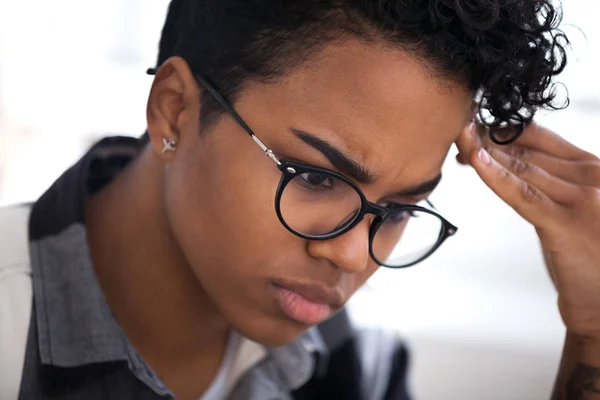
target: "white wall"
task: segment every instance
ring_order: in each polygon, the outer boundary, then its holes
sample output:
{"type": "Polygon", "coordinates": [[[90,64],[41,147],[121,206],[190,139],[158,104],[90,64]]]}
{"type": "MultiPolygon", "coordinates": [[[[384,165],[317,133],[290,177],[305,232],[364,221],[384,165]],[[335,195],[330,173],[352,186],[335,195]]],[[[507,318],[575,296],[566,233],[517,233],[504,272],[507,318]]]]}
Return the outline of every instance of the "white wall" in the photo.
{"type": "MultiPolygon", "coordinates": [[[[451,156],[447,163],[444,180],[436,194],[436,205],[461,230],[434,257],[415,268],[403,271],[380,271],[352,301],[354,316],[363,323],[387,326],[401,331],[413,347],[413,386],[418,398],[427,400],[456,399],[498,400],[547,398],[558,360],[564,330],[555,306],[556,297],[544,268],[534,231],[487,189],[468,168],[457,166],[451,156]]],[[[0,204],[34,199],[68,166],[78,158],[92,140],[107,133],[140,134],[144,129],[145,100],[151,80],[144,70],[154,63],[160,29],[168,1],[106,0],[99,2],[68,0],[0,0],[0,204]]],[[[578,25],[588,38],[567,26],[574,42],[574,57],[562,79],[569,88],[573,104],[568,110],[541,117],[542,121],[580,146],[600,155],[600,80],[596,75],[600,60],[600,31],[595,20],[600,13],[600,2],[589,0],[569,0],[565,9],[565,22],[578,25]]]]}
{"type": "Polygon", "coordinates": [[[4,164],[4,179],[0,179],[0,203],[11,203],[25,199],[35,199],[64,168],[74,162],[92,140],[107,133],[142,134],[145,128],[145,102],[152,78],[145,74],[146,68],[154,66],[159,38],[168,0],[155,0],[151,3],[134,0],[79,1],[75,0],[0,0],[0,149],[0,175],[4,164]]]}

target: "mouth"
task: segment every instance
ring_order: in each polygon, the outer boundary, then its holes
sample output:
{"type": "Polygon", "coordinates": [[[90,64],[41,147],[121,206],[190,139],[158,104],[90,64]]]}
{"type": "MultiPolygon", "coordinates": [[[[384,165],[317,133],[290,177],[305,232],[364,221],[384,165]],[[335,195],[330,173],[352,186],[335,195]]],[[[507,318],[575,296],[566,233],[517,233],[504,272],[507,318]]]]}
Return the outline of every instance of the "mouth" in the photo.
{"type": "Polygon", "coordinates": [[[272,283],[274,289],[275,297],[282,311],[290,318],[304,325],[315,325],[325,321],[332,315],[334,311],[344,306],[344,299],[340,290],[326,287],[322,285],[314,284],[306,284],[282,282],[272,283]]]}

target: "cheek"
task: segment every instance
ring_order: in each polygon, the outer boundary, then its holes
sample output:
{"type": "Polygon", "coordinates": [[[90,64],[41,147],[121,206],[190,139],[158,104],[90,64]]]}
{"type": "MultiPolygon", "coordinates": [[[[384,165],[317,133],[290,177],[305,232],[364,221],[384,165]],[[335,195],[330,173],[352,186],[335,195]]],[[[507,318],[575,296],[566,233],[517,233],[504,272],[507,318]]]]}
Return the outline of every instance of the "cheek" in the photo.
{"type": "MultiPolygon", "coordinates": [[[[278,276],[283,265],[276,262],[278,252],[289,250],[299,242],[286,231],[277,218],[274,207],[274,198],[280,175],[279,171],[266,160],[255,160],[226,147],[220,152],[217,146],[203,146],[209,149],[203,152],[202,145],[189,150],[185,148],[169,167],[166,178],[166,189],[165,198],[166,210],[175,239],[190,266],[203,288],[216,303],[222,303],[221,307],[227,307],[227,303],[260,301],[260,286],[274,276],[278,276]]],[[[263,155],[257,151],[258,157],[263,155]]]]}
{"type": "Polygon", "coordinates": [[[219,265],[218,270],[224,272],[230,270],[243,275],[245,270],[251,270],[255,274],[261,271],[252,270],[253,264],[260,263],[265,267],[268,262],[269,254],[268,249],[281,238],[281,228],[275,213],[273,204],[277,182],[254,173],[248,169],[217,155],[213,157],[187,157],[179,165],[175,164],[168,177],[167,192],[167,209],[178,241],[189,259],[190,265],[200,273],[205,269],[204,264],[219,265]]]}
{"type": "Polygon", "coordinates": [[[167,214],[177,242],[201,287],[218,312],[235,330],[254,341],[273,346],[279,346],[289,342],[300,334],[306,328],[280,318],[269,282],[275,277],[285,276],[287,263],[282,262],[281,254],[298,254],[300,240],[286,231],[277,218],[274,208],[274,198],[278,180],[276,174],[274,182],[271,175],[263,177],[242,169],[235,165],[215,160],[207,165],[194,160],[174,166],[167,178],[166,199],[167,214]]]}

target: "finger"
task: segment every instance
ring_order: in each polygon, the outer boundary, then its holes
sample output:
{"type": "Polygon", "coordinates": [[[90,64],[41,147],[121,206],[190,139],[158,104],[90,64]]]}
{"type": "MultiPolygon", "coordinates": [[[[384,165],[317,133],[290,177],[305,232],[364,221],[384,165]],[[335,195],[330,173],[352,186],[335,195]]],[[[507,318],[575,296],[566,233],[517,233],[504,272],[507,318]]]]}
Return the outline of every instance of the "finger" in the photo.
{"type": "MultiPolygon", "coordinates": [[[[552,131],[542,126],[535,123],[531,123],[525,129],[519,138],[512,144],[507,146],[513,146],[517,145],[542,152],[552,156],[568,160],[590,160],[596,158],[594,155],[579,148],[552,131]]],[[[485,129],[479,131],[482,140],[486,146],[497,146],[490,138],[485,129]]]]}
{"type": "Polygon", "coordinates": [[[475,123],[471,123],[463,129],[463,131],[456,141],[455,143],[459,151],[459,154],[457,158],[458,161],[463,164],[468,164],[471,157],[473,153],[480,147],[481,143],[477,131],[477,127],[475,123]]]}
{"type": "Polygon", "coordinates": [[[490,150],[490,154],[498,163],[509,171],[518,178],[538,189],[552,200],[561,204],[570,205],[577,201],[580,193],[579,186],[573,184],[551,174],[537,165],[526,161],[519,157],[515,157],[498,149],[494,148],[490,150]]]}
{"type": "Polygon", "coordinates": [[[576,185],[600,188],[600,160],[596,161],[574,161],[566,160],[537,151],[520,146],[507,146],[506,148],[498,147],[493,147],[508,154],[512,157],[517,158],[526,163],[535,165],[541,168],[550,174],[558,178],[576,185]]]}
{"type": "Polygon", "coordinates": [[[456,156],[456,160],[459,164],[464,165],[468,165],[468,162],[464,160],[460,152],[456,156]]]}
{"type": "Polygon", "coordinates": [[[561,206],[535,186],[518,177],[491,157],[487,151],[483,148],[472,154],[471,163],[480,177],[488,187],[525,219],[537,227],[542,228],[550,228],[556,226],[556,220],[561,213],[561,206]]]}

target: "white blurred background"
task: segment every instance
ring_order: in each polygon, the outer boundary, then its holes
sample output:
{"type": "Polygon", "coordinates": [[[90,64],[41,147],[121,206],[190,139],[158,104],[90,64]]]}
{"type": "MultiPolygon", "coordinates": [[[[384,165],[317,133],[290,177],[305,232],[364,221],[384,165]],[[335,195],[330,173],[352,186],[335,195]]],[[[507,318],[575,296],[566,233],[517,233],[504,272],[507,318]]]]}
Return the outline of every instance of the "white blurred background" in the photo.
{"type": "MultiPolygon", "coordinates": [[[[381,325],[400,330],[411,346],[413,355],[412,384],[416,398],[426,400],[531,400],[548,398],[558,363],[564,331],[556,306],[556,295],[546,273],[534,230],[492,194],[467,167],[458,167],[451,156],[445,169],[445,179],[435,195],[435,204],[460,230],[458,235],[448,241],[436,255],[417,267],[403,271],[380,271],[352,301],[353,316],[364,324],[381,325]]],[[[99,137],[109,134],[139,135],[145,130],[145,102],[151,80],[145,73],[146,68],[154,65],[159,37],[168,1],[117,0],[89,1],[63,0],[0,0],[0,204],[34,200],[99,137]]],[[[572,105],[566,110],[542,116],[538,119],[588,151],[600,154],[600,79],[596,76],[600,63],[600,31],[596,19],[600,12],[600,2],[589,0],[568,0],[565,5],[565,29],[573,41],[570,65],[560,80],[569,88],[572,105]]]]}

